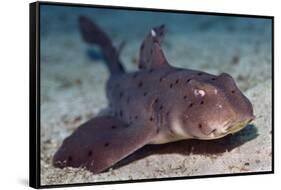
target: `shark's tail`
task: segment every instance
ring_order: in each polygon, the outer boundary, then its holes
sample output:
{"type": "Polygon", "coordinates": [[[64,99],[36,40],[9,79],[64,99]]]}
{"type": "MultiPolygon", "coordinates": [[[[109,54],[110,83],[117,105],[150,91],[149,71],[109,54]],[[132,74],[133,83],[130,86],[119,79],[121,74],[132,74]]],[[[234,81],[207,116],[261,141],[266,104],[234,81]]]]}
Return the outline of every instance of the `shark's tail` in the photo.
{"type": "Polygon", "coordinates": [[[80,16],[79,19],[79,23],[81,34],[85,42],[89,43],[90,44],[94,44],[98,45],[101,49],[103,54],[109,70],[111,74],[120,74],[125,72],[121,62],[119,59],[119,54],[118,50],[114,47],[110,39],[106,33],[96,24],[91,20],[88,18],[84,16],[80,16]]]}

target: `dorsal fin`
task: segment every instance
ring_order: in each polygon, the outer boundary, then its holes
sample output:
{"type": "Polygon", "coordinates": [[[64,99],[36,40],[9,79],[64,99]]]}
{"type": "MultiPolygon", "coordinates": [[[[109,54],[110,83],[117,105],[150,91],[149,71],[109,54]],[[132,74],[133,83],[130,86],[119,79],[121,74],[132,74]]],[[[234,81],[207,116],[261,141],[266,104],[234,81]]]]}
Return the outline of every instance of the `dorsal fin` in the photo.
{"type": "Polygon", "coordinates": [[[165,31],[165,27],[164,25],[160,25],[160,26],[153,28],[150,32],[146,37],[141,45],[140,51],[139,64],[139,68],[142,69],[147,69],[158,68],[164,66],[169,66],[168,62],[161,47],[161,43],[164,37],[165,31]]]}

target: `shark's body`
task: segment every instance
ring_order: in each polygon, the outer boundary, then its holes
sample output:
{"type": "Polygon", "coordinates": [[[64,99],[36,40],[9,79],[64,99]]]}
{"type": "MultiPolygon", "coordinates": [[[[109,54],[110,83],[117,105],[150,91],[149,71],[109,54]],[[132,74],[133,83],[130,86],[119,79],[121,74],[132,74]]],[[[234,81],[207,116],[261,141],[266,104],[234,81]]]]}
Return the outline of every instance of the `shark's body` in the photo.
{"type": "Polygon", "coordinates": [[[164,27],[162,26],[152,29],[143,42],[140,49],[139,71],[132,73],[126,73],[118,57],[118,52],[113,46],[108,36],[96,25],[85,17],[80,17],[81,34],[86,42],[98,44],[103,51],[111,76],[107,82],[106,89],[110,112],[105,116],[96,117],[79,127],[70,137],[66,138],[63,144],[54,157],[54,165],[60,167],[70,166],[77,167],[85,167],[94,173],[103,171],[133,152],[147,144],[160,144],[185,139],[211,139],[220,138],[230,133],[234,133],[242,129],[254,118],[252,105],[237,87],[231,76],[224,73],[218,76],[199,71],[172,67],[166,59],[160,45],[164,34],[164,27]]]}

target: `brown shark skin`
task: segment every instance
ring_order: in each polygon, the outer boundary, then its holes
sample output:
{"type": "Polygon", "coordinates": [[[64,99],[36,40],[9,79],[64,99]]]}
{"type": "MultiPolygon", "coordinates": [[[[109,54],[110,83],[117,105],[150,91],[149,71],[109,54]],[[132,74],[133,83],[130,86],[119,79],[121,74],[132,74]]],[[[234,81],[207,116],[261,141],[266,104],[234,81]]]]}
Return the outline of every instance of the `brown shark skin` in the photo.
{"type": "Polygon", "coordinates": [[[108,36],[95,24],[86,17],[81,17],[79,21],[83,38],[86,42],[99,44],[103,52],[111,75],[106,85],[106,92],[109,103],[109,112],[107,116],[101,116],[92,119],[81,126],[69,137],[65,139],[62,145],[53,158],[54,166],[62,168],[67,166],[78,167],[84,167],[94,173],[98,173],[104,171],[146,144],[161,144],[184,139],[200,139],[205,140],[219,138],[242,129],[254,118],[252,105],[239,89],[230,75],[223,73],[217,76],[199,71],[177,68],[170,65],[164,55],[161,46],[165,31],[164,25],[152,29],[145,38],[140,48],[139,71],[132,73],[125,73],[117,52],[112,45],[108,36]],[[94,39],[95,32],[100,39],[94,39]]]}
{"type": "Polygon", "coordinates": [[[179,118],[185,127],[182,129],[193,138],[199,138],[210,133],[217,128],[208,125],[214,122],[222,123],[225,121],[233,122],[246,120],[253,117],[253,111],[250,103],[237,87],[229,74],[222,74],[218,76],[212,75],[198,71],[174,68],[170,67],[156,70],[146,70],[127,75],[123,75],[114,77],[108,81],[107,89],[108,95],[111,105],[112,115],[128,123],[134,123],[145,120],[150,121],[151,125],[163,134],[170,136],[177,135],[173,128],[172,123],[175,118],[179,118]],[[195,96],[195,91],[199,91],[202,90],[205,92],[204,98],[200,95],[195,96]]]}

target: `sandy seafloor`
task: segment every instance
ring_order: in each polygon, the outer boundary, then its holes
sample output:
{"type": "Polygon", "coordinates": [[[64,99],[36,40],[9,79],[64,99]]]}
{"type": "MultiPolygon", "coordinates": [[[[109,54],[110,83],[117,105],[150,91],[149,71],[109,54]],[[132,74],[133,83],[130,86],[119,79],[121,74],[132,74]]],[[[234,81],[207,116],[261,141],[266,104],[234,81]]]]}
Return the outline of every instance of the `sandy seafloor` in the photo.
{"type": "Polygon", "coordinates": [[[82,8],[78,9],[74,8],[52,7],[42,6],[41,11],[41,185],[64,184],[87,182],[116,181],[124,180],[189,176],[267,171],[272,170],[272,101],[271,96],[272,92],[271,21],[264,19],[254,19],[212,16],[187,15],[183,16],[173,14],[173,15],[138,12],[137,14],[125,12],[97,11],[96,9],[82,8]],[[126,45],[120,56],[129,72],[137,69],[136,61],[140,44],[144,37],[151,27],[164,23],[167,27],[167,33],[163,47],[170,64],[181,67],[200,70],[214,74],[225,72],[232,75],[240,88],[252,102],[256,118],[253,123],[237,134],[228,136],[222,139],[209,141],[189,140],[162,145],[153,145],[146,146],[135,153],[113,169],[103,173],[95,175],[81,168],[77,169],[71,168],[60,169],[52,167],[52,156],[62,143],[63,139],[72,133],[79,125],[98,114],[107,104],[105,93],[105,83],[109,75],[104,63],[98,54],[89,53],[97,50],[85,44],[81,39],[78,28],[77,19],[80,14],[86,15],[95,20],[100,26],[112,36],[113,41],[118,45],[125,39],[126,45]]]}

